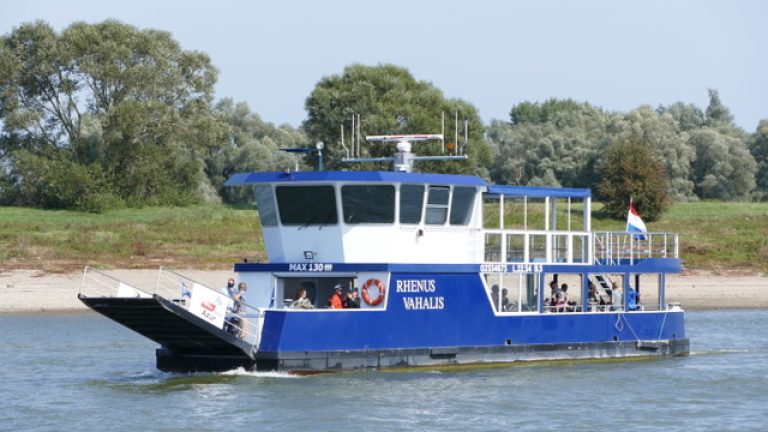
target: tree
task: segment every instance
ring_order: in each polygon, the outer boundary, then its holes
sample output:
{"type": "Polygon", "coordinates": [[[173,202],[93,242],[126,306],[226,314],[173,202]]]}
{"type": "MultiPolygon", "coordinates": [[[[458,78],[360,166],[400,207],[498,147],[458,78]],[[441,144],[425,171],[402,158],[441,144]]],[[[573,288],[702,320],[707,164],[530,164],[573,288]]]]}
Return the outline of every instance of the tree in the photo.
{"type": "MultiPolygon", "coordinates": [[[[264,121],[256,114],[251,112],[247,104],[234,102],[227,98],[217,103],[213,112],[217,119],[227,127],[224,138],[208,147],[205,159],[205,171],[218,195],[227,203],[246,203],[252,201],[252,192],[246,188],[227,188],[222,185],[233,173],[257,171],[274,171],[294,168],[294,160],[290,155],[278,149],[283,148],[294,148],[308,146],[306,136],[300,131],[285,125],[278,127],[264,121]]],[[[301,169],[308,168],[302,165],[301,169]]]]}
{"type": "Polygon", "coordinates": [[[667,193],[673,200],[687,200],[694,198],[693,191],[694,185],[691,179],[691,165],[696,156],[696,151],[688,141],[689,137],[687,133],[681,131],[674,117],[668,113],[659,114],[647,106],[642,106],[616,119],[612,127],[614,141],[631,141],[640,142],[650,147],[660,160],[664,162],[667,175],[667,193]]]}
{"type": "Polygon", "coordinates": [[[682,102],[678,102],[667,107],[661,106],[656,110],[659,115],[669,114],[677,123],[680,130],[683,131],[688,131],[701,128],[705,123],[704,114],[701,109],[692,104],[685,104],[682,102]]]}
{"type": "MultiPolygon", "coordinates": [[[[19,170],[23,150],[41,160],[62,161],[84,167],[93,177],[92,192],[112,195],[131,204],[170,202],[187,202],[197,198],[197,191],[203,181],[200,153],[222,131],[210,116],[210,105],[217,73],[206,54],[183,51],[169,33],[152,30],[140,30],[113,20],[108,20],[98,24],[74,23],[58,35],[44,22],[25,24],[15,29],[0,42],[0,108],[5,136],[2,154],[11,186],[19,193],[40,188],[27,188],[24,184],[30,173],[23,175],[19,170]]],[[[77,203],[61,201],[59,206],[76,207],[77,203]]],[[[48,178],[41,173],[34,178],[48,178]]]]}
{"type": "Polygon", "coordinates": [[[708,89],[709,97],[710,100],[706,110],[705,124],[709,126],[730,125],[733,123],[733,117],[728,108],[720,100],[718,91],[715,89],[708,89]]]}
{"type": "MultiPolygon", "coordinates": [[[[350,147],[352,131],[351,120],[353,114],[360,114],[360,136],[390,134],[440,133],[442,113],[446,118],[446,139],[447,143],[463,145],[463,138],[459,137],[459,143],[453,143],[453,119],[456,112],[460,122],[467,121],[469,139],[465,151],[471,162],[419,162],[417,169],[427,171],[462,173],[473,173],[483,176],[487,175],[485,168],[489,160],[489,151],[483,139],[484,128],[475,108],[465,101],[446,99],[441,91],[428,82],[418,81],[405,69],[394,65],[367,66],[356,64],[345,68],[342,74],[325,77],[319,81],[305,102],[308,117],[303,126],[312,144],[319,141],[325,142],[324,164],[328,169],[348,168],[372,168],[371,163],[356,167],[342,164],[341,159],[346,155],[341,145],[341,126],[344,125],[346,147],[350,147]]],[[[361,143],[365,154],[373,157],[390,156],[395,152],[391,144],[373,143],[361,143]]],[[[419,154],[441,154],[439,144],[433,143],[415,144],[419,154]]],[[[463,132],[463,124],[458,128],[463,132]]]]}
{"type": "Polygon", "coordinates": [[[749,146],[750,152],[757,164],[756,183],[756,198],[763,200],[768,199],[768,119],[762,119],[755,132],[750,139],[749,146]]]}
{"type": "Polygon", "coordinates": [[[635,136],[617,142],[609,146],[601,165],[603,177],[598,186],[599,197],[604,204],[604,210],[611,218],[622,219],[626,217],[629,202],[632,198],[636,208],[643,218],[649,221],[654,221],[665,211],[669,204],[667,193],[667,183],[665,166],[654,153],[650,145],[644,143],[635,136]]]}
{"type": "Polygon", "coordinates": [[[739,138],[712,128],[706,128],[691,132],[690,140],[697,153],[692,172],[695,185],[695,192],[701,199],[743,200],[748,199],[751,191],[755,188],[755,173],[757,169],[757,165],[743,140],[739,138]]]}
{"type": "Polygon", "coordinates": [[[559,184],[570,187],[589,187],[599,173],[593,171],[595,159],[601,154],[600,148],[605,145],[607,121],[609,117],[598,108],[585,103],[578,103],[569,99],[565,100],[551,99],[543,103],[524,102],[513,107],[510,112],[510,123],[493,122],[488,130],[488,139],[498,151],[490,167],[491,177],[495,182],[505,184],[559,184]]]}

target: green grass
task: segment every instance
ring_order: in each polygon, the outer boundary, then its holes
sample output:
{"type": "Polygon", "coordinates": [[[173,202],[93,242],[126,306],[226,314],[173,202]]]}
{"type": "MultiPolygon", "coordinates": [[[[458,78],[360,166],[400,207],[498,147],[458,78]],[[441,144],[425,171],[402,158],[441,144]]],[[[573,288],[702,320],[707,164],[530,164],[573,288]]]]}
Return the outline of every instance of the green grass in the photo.
{"type": "Polygon", "coordinates": [[[149,268],[165,265],[174,267],[225,268],[245,257],[255,260],[265,258],[257,214],[252,209],[240,210],[222,205],[202,205],[187,207],[151,207],[140,209],[121,209],[98,214],[18,208],[0,208],[0,268],[34,268],[49,271],[68,271],[82,267],[87,264],[105,268],[149,268]]]}
{"type": "MultiPolygon", "coordinates": [[[[188,207],[154,207],[108,211],[101,214],[19,208],[0,208],[0,269],[26,268],[57,272],[77,270],[88,264],[103,268],[154,268],[163,265],[180,268],[226,268],[245,257],[254,260],[265,259],[258,217],[253,209],[239,209],[223,205],[201,205],[188,207]]],[[[675,204],[659,221],[647,224],[650,231],[680,233],[680,253],[687,270],[736,270],[752,273],[768,273],[768,203],[697,202],[675,204]]],[[[600,204],[593,204],[593,226],[594,231],[623,231],[625,222],[600,218],[600,204]]]]}
{"type": "MultiPolygon", "coordinates": [[[[646,224],[650,232],[671,232],[680,234],[680,254],[686,269],[715,271],[736,270],[753,273],[768,273],[768,203],[707,202],[679,203],[672,206],[658,221],[646,224]]],[[[623,230],[626,222],[603,219],[599,217],[600,205],[593,205],[593,231],[606,231],[623,230]]]]}

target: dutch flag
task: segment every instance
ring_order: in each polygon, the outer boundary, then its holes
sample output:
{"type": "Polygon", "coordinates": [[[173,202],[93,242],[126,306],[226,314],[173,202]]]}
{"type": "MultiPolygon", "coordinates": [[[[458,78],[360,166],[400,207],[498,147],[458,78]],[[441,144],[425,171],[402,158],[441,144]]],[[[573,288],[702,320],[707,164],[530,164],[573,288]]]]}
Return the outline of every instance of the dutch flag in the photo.
{"type": "Polygon", "coordinates": [[[627,218],[627,222],[626,231],[632,233],[639,233],[634,235],[635,240],[646,240],[648,239],[645,233],[647,233],[647,229],[643,221],[634,206],[631,200],[630,200],[628,213],[627,218]]]}

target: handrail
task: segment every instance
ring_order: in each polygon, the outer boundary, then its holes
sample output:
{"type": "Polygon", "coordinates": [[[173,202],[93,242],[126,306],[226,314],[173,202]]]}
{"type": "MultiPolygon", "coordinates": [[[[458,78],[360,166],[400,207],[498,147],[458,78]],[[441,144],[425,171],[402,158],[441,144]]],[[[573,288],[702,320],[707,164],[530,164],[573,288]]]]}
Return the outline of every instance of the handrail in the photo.
{"type": "Polygon", "coordinates": [[[151,297],[150,293],[129,284],[113,276],[89,266],[85,266],[80,288],[78,294],[90,297],[151,297]]]}
{"type": "Polygon", "coordinates": [[[506,229],[493,228],[481,230],[481,240],[483,244],[481,261],[489,263],[531,263],[544,264],[548,263],[569,264],[588,264],[592,262],[592,246],[591,233],[587,231],[565,231],[506,229]],[[508,236],[518,236],[518,244],[513,248],[508,243],[508,236]],[[498,241],[488,241],[491,236],[498,237],[498,241]],[[581,242],[576,242],[576,238],[581,238],[581,242]]]}
{"type": "MultiPolygon", "coordinates": [[[[162,297],[166,297],[160,292],[178,292],[178,298],[168,297],[178,304],[189,310],[192,289],[199,287],[234,300],[228,293],[209,287],[167,267],[161,267],[158,276],[156,287],[156,293],[162,297]],[[175,287],[169,287],[167,283],[172,283],[175,287]],[[183,292],[186,288],[188,295],[183,292]]],[[[259,344],[261,326],[265,311],[242,302],[245,312],[237,313],[227,311],[224,328],[255,347],[259,344]]]]}
{"type": "Polygon", "coordinates": [[[593,237],[593,246],[595,262],[614,265],[624,262],[635,264],[636,260],[648,258],[679,258],[679,235],[675,233],[662,232],[650,233],[644,233],[646,240],[636,238],[637,234],[625,232],[594,232],[593,237]]]}
{"type": "MultiPolygon", "coordinates": [[[[150,298],[154,295],[185,309],[190,310],[193,289],[202,289],[232,298],[226,293],[209,287],[167,267],[160,267],[154,291],[140,289],[104,272],[85,266],[79,294],[89,297],[127,297],[150,298]]],[[[254,348],[258,346],[264,315],[264,310],[242,303],[245,311],[240,313],[226,312],[224,328],[254,348]]]]}

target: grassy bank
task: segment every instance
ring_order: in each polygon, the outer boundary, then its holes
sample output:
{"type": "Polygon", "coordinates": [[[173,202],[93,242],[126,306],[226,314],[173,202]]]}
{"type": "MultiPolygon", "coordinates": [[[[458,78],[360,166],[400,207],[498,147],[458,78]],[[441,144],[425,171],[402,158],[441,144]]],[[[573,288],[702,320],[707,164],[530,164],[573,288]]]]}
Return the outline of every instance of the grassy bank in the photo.
{"type": "Polygon", "coordinates": [[[19,208],[0,208],[0,268],[7,269],[17,268],[36,269],[55,272],[78,270],[87,264],[107,268],[155,268],[161,265],[182,268],[230,268],[232,263],[245,257],[256,259],[263,257],[263,247],[258,219],[253,209],[241,210],[221,205],[204,205],[180,208],[172,207],[115,210],[99,214],[19,208]]]}
{"type": "MultiPolygon", "coordinates": [[[[768,203],[701,202],[676,204],[658,221],[646,224],[651,232],[671,232],[680,234],[680,252],[685,268],[689,270],[707,270],[712,271],[735,270],[751,273],[768,273],[768,203]]],[[[625,223],[599,218],[599,205],[595,205],[593,229],[597,231],[624,230],[625,223]]]]}
{"type": "MultiPolygon", "coordinates": [[[[0,269],[27,268],[56,272],[77,270],[88,264],[108,268],[153,268],[163,265],[180,268],[229,268],[232,263],[246,257],[252,260],[265,258],[258,219],[254,210],[237,209],[222,205],[204,205],[181,208],[154,208],[114,210],[100,214],[15,208],[0,208],[0,269]]],[[[681,238],[681,253],[687,270],[738,270],[751,273],[768,273],[768,203],[738,203],[701,202],[676,204],[659,221],[648,224],[649,230],[656,232],[678,232],[681,238]]],[[[593,229],[597,231],[620,231],[624,229],[624,222],[600,218],[599,205],[595,205],[593,229]]]]}

